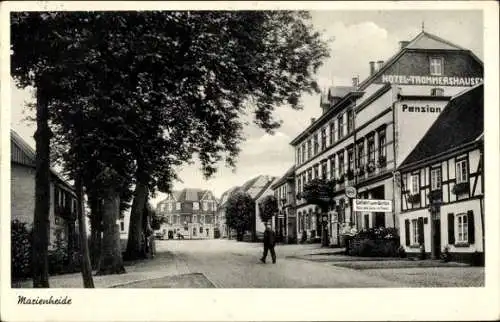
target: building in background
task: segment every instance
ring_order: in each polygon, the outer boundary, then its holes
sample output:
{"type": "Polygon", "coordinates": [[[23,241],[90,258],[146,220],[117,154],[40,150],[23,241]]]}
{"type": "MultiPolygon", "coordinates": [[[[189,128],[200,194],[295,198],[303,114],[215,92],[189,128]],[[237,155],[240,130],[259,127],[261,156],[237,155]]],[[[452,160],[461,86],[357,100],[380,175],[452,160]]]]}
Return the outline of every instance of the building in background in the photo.
{"type": "MultiPolygon", "coordinates": [[[[451,97],[464,90],[482,82],[483,64],[471,51],[460,47],[432,34],[423,31],[410,41],[402,41],[400,50],[387,61],[370,62],[370,76],[360,84],[358,77],[354,77],[352,87],[333,87],[321,97],[320,104],[322,115],[317,119],[312,119],[310,125],[291,142],[295,150],[295,172],[296,192],[299,196],[307,183],[316,178],[335,181],[335,206],[329,214],[331,244],[337,245],[342,242],[341,235],[349,232],[376,227],[399,227],[400,197],[394,186],[394,171],[408,155],[443,111],[451,97]],[[354,211],[354,201],[345,195],[346,187],[357,189],[356,199],[389,202],[387,207],[370,206],[360,207],[358,211],[354,211]]],[[[319,223],[318,207],[307,203],[298,197],[296,208],[299,232],[305,231],[309,239],[318,236],[319,223]]],[[[357,208],[362,203],[355,203],[357,208]]]]}
{"type": "Polygon", "coordinates": [[[191,188],[187,188],[180,191],[175,191],[167,195],[166,198],[157,204],[157,214],[164,217],[167,222],[161,225],[160,232],[166,238],[170,239],[174,238],[197,239],[214,239],[215,218],[217,207],[217,202],[211,191],[191,188]]]}
{"type": "MultiPolygon", "coordinates": [[[[227,227],[226,220],[227,203],[232,195],[237,192],[243,192],[248,194],[255,202],[258,197],[268,188],[275,178],[271,176],[267,175],[260,175],[247,181],[241,186],[232,187],[228,190],[222,194],[220,203],[217,211],[217,215],[219,219],[223,224],[224,230],[223,237],[231,238],[236,233],[227,227]]],[[[251,229],[256,232],[257,223],[256,217],[253,221],[254,225],[251,229]]]]}
{"type": "Polygon", "coordinates": [[[401,242],[408,254],[416,256],[420,253],[420,247],[434,258],[438,258],[443,249],[447,246],[454,260],[465,261],[484,261],[484,141],[483,137],[484,131],[484,98],[483,85],[481,84],[454,97],[422,139],[409,154],[399,167],[400,175],[399,189],[402,197],[400,201],[401,213],[401,242]]]}
{"type": "Polygon", "coordinates": [[[287,170],[284,175],[275,182],[271,187],[274,191],[274,195],[278,203],[278,213],[274,224],[276,228],[276,232],[278,236],[282,236],[284,243],[295,243],[298,241],[297,236],[298,236],[297,225],[295,210],[295,174],[294,176],[295,166],[293,166],[287,170]]]}
{"type": "MultiPolygon", "coordinates": [[[[10,134],[11,138],[11,220],[17,220],[27,224],[30,229],[33,223],[35,207],[35,150],[24,141],[15,131],[11,130],[10,134]]],[[[78,245],[76,238],[78,230],[76,218],[77,203],[74,188],[59,174],[53,169],[50,170],[50,202],[49,217],[50,237],[49,248],[53,248],[53,243],[57,240],[67,242],[69,236],[72,232],[75,239],[75,245],[78,245]]]]}
{"type": "MultiPolygon", "coordinates": [[[[253,229],[255,230],[256,234],[258,240],[262,240],[265,229],[265,223],[261,219],[261,204],[266,197],[274,195],[274,191],[272,187],[277,181],[280,178],[272,177],[273,180],[269,180],[262,190],[255,198],[255,212],[254,225],[253,229]]],[[[278,217],[273,216],[270,223],[272,228],[275,230],[278,241],[281,242],[281,237],[283,236],[279,234],[277,222],[274,220],[278,217]]]]}

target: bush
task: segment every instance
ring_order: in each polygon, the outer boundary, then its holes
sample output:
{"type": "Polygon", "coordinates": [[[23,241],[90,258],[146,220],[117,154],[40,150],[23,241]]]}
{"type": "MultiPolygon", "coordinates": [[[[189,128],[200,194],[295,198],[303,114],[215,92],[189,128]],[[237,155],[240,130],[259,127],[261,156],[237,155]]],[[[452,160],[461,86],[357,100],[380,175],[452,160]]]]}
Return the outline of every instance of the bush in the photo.
{"type": "Polygon", "coordinates": [[[27,224],[23,223],[16,219],[16,220],[11,221],[11,278],[16,279],[29,277],[31,274],[31,256],[32,234],[31,230],[27,228],[27,224]]]}
{"type": "Polygon", "coordinates": [[[400,246],[398,249],[398,254],[400,258],[406,258],[407,256],[406,252],[403,246],[400,246]]]}

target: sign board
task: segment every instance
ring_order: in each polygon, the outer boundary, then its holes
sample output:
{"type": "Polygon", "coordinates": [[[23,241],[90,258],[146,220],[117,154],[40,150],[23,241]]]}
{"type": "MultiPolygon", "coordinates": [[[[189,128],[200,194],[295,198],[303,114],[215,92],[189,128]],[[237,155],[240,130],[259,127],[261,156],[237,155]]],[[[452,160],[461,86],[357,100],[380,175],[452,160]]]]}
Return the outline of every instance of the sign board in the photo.
{"type": "Polygon", "coordinates": [[[479,77],[460,77],[452,76],[454,77],[442,76],[427,76],[405,75],[382,75],[381,79],[382,83],[386,83],[408,85],[429,85],[452,86],[473,86],[483,82],[483,79],[479,77]]]}
{"type": "Polygon", "coordinates": [[[369,212],[392,212],[392,200],[387,200],[367,199],[354,199],[353,201],[354,207],[354,211],[369,212]]]}
{"type": "Polygon", "coordinates": [[[357,193],[356,188],[352,187],[353,186],[349,186],[345,188],[345,193],[348,198],[355,198],[357,193]]]}

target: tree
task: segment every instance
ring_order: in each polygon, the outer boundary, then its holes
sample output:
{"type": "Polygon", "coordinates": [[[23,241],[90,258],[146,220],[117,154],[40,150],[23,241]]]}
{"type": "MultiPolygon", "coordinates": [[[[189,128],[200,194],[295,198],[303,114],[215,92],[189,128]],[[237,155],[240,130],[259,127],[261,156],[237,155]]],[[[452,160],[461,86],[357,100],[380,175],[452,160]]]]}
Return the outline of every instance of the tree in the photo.
{"type": "Polygon", "coordinates": [[[236,229],[237,235],[237,240],[239,241],[243,240],[243,236],[245,232],[251,229],[252,219],[254,218],[255,210],[255,203],[249,194],[241,191],[237,191],[230,196],[227,203],[226,214],[226,223],[230,229],[236,229]]]}
{"type": "MultiPolygon", "coordinates": [[[[333,181],[327,181],[323,179],[317,178],[310,181],[305,185],[303,189],[302,196],[308,203],[312,204],[316,204],[320,209],[322,214],[327,214],[330,208],[333,204],[334,190],[335,185],[333,181]]],[[[322,225],[321,235],[322,237],[322,246],[328,246],[328,231],[326,225],[320,222],[319,218],[317,218],[318,227],[322,225]]]]}
{"type": "Polygon", "coordinates": [[[274,195],[269,195],[264,198],[259,205],[260,209],[260,218],[263,223],[267,223],[274,216],[278,213],[278,202],[274,195]]]}

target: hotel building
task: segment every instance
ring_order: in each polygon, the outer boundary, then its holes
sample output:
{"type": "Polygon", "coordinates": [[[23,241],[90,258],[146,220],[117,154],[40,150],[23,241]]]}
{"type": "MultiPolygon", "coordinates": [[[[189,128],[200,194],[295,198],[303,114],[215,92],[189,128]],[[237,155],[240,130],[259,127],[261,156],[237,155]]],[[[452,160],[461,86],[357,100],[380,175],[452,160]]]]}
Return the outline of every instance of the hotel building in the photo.
{"type": "Polygon", "coordinates": [[[482,82],[483,64],[472,52],[422,30],[413,40],[400,42],[400,50],[386,61],[369,62],[370,74],[362,83],[355,77],[351,87],[333,87],[321,96],[320,105],[322,112],[320,117],[311,120],[311,124],[290,143],[295,148],[295,188],[297,196],[296,210],[299,236],[305,231],[309,239],[320,235],[319,209],[316,205],[308,204],[300,195],[305,185],[313,179],[318,177],[334,181],[335,189],[334,204],[329,214],[330,244],[337,245],[342,242],[340,235],[373,227],[399,227],[398,215],[401,211],[399,191],[395,187],[394,171],[408,155],[445,108],[451,97],[462,91],[482,82]],[[353,201],[345,195],[345,187],[351,187],[356,189],[358,199],[389,200],[392,207],[378,211],[353,211],[353,201]]]}

